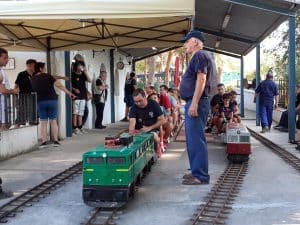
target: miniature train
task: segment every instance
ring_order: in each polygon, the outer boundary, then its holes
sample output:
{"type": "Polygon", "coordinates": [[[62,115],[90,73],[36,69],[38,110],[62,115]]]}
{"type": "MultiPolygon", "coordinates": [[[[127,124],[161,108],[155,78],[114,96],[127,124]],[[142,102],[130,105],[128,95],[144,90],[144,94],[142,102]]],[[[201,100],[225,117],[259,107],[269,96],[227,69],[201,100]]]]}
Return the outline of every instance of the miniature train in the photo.
{"type": "Polygon", "coordinates": [[[105,140],[105,145],[99,146],[83,154],[83,186],[82,195],[84,203],[93,207],[122,207],[134,194],[136,184],[140,183],[143,174],[150,171],[155,159],[154,140],[153,134],[149,133],[140,133],[133,136],[128,133],[124,133],[119,137],[107,137],[105,140]]]}
{"type": "Polygon", "coordinates": [[[233,163],[239,163],[246,162],[249,160],[249,156],[251,153],[250,133],[248,131],[246,127],[241,123],[227,123],[226,128],[226,132],[224,136],[223,135],[224,140],[223,140],[226,145],[226,151],[228,160],[233,163]]]}

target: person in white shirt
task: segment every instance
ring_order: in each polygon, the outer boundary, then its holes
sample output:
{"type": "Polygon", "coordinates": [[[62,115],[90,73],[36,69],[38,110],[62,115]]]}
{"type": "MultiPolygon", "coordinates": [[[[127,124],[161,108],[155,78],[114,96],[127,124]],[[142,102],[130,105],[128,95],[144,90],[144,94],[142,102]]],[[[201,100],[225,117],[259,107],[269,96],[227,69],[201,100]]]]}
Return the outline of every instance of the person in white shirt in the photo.
{"type": "Polygon", "coordinates": [[[5,98],[10,94],[18,94],[19,90],[18,88],[12,89],[10,89],[10,87],[8,77],[3,68],[4,67],[5,67],[8,62],[9,59],[7,50],[3,48],[0,48],[0,130],[8,129],[8,119],[6,113],[5,114],[6,110],[5,98]]]}

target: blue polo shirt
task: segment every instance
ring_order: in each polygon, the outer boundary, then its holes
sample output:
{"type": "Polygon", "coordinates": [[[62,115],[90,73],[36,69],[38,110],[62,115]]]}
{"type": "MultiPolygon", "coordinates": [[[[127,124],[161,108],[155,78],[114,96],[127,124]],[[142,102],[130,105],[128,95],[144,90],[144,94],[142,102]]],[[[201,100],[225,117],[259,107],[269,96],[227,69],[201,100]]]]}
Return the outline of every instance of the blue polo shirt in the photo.
{"type": "Polygon", "coordinates": [[[278,94],[278,88],[276,84],[273,80],[268,79],[261,82],[256,89],[255,92],[259,94],[259,104],[264,105],[269,104],[273,105],[274,101],[274,96],[277,96],[278,94]]]}
{"type": "Polygon", "coordinates": [[[184,100],[186,101],[191,100],[194,94],[196,84],[197,76],[198,73],[202,73],[206,74],[206,80],[205,89],[201,97],[207,97],[209,96],[211,79],[214,74],[213,73],[213,60],[210,54],[205,51],[201,50],[197,52],[196,52],[192,58],[186,71],[182,79],[180,86],[180,97],[184,100]]]}

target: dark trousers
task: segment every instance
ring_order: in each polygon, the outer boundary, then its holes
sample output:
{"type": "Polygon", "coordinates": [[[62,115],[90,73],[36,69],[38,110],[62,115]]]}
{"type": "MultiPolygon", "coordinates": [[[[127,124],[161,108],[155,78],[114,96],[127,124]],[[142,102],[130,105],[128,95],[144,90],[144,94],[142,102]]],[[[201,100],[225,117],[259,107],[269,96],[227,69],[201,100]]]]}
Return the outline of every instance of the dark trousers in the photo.
{"type": "Polygon", "coordinates": [[[287,110],[283,112],[280,119],[279,125],[285,128],[288,128],[288,111],[287,110]]]}
{"type": "Polygon", "coordinates": [[[270,129],[272,122],[273,105],[273,103],[269,103],[271,104],[260,105],[260,113],[261,121],[261,125],[264,129],[264,127],[269,127],[270,129]]]}
{"type": "Polygon", "coordinates": [[[209,99],[200,99],[198,106],[198,117],[190,117],[188,114],[188,110],[191,104],[192,100],[187,101],[185,107],[185,123],[186,141],[187,151],[189,159],[190,168],[191,168],[192,175],[202,181],[209,182],[210,178],[208,171],[208,155],[207,144],[204,131],[205,126],[207,121],[209,110],[209,99]]]}
{"type": "Polygon", "coordinates": [[[95,128],[98,128],[102,126],[103,116],[104,109],[105,105],[105,103],[100,103],[102,102],[95,104],[96,109],[96,113],[95,128]]]}

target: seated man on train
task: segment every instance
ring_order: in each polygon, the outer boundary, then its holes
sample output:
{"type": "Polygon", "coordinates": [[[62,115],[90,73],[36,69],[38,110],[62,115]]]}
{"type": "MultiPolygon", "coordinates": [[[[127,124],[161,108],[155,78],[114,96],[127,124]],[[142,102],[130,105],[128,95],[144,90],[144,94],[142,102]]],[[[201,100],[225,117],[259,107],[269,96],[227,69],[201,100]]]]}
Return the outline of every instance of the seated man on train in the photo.
{"type": "Polygon", "coordinates": [[[219,107],[219,115],[215,122],[213,123],[216,123],[218,130],[219,133],[221,133],[225,132],[226,127],[223,125],[227,123],[237,122],[237,119],[233,117],[234,112],[234,108],[233,105],[230,105],[230,94],[226,93],[223,96],[223,105],[219,107]]]}
{"type": "Polygon", "coordinates": [[[239,123],[241,122],[240,113],[240,112],[236,98],[237,97],[237,93],[238,92],[232,91],[228,94],[230,94],[230,107],[234,108],[233,109],[233,116],[236,122],[239,123]]]}
{"type": "Polygon", "coordinates": [[[211,109],[211,117],[209,121],[208,122],[208,128],[204,131],[207,133],[211,133],[212,129],[213,126],[217,126],[216,122],[219,116],[219,109],[223,104],[223,96],[225,93],[225,86],[223,83],[219,83],[217,86],[218,93],[215,95],[213,97],[210,103],[211,109]]]}
{"type": "Polygon", "coordinates": [[[129,133],[133,132],[137,130],[145,132],[151,132],[154,134],[154,138],[156,145],[156,152],[159,157],[161,155],[160,140],[158,135],[160,127],[164,122],[164,118],[163,113],[158,103],[152,100],[147,101],[146,95],[143,89],[138,88],[133,92],[133,96],[134,104],[131,109],[129,113],[129,133]]]}
{"type": "MultiPolygon", "coordinates": [[[[163,152],[167,146],[166,140],[169,138],[172,131],[172,121],[168,120],[167,114],[165,109],[164,106],[160,106],[164,116],[164,122],[162,126],[161,125],[159,133],[160,141],[160,146],[162,149],[163,152]]],[[[147,97],[148,101],[151,100],[155,101],[155,102],[159,103],[159,95],[156,93],[152,93],[147,97]]]]}
{"type": "Polygon", "coordinates": [[[164,141],[167,145],[170,136],[171,136],[172,131],[174,127],[173,122],[173,118],[171,112],[172,114],[172,107],[171,100],[170,96],[168,92],[168,87],[165,85],[161,85],[160,88],[159,102],[160,106],[163,106],[165,110],[166,114],[165,116],[168,122],[171,127],[171,130],[169,131],[167,131],[167,133],[164,138],[164,141]]]}

